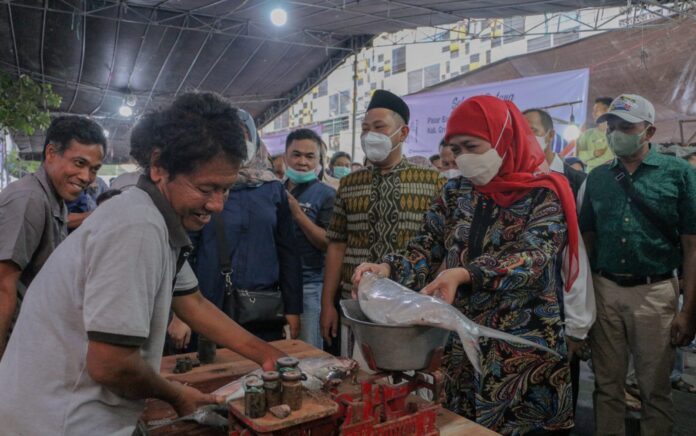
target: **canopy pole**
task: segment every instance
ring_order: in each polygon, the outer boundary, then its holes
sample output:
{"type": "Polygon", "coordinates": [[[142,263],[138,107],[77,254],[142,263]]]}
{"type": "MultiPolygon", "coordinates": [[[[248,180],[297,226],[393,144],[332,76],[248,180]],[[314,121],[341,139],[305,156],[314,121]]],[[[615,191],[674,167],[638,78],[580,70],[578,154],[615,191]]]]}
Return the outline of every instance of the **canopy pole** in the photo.
{"type": "Polygon", "coordinates": [[[351,159],[355,162],[356,138],[356,124],[357,102],[357,53],[357,49],[354,53],[353,70],[353,84],[352,107],[352,128],[351,159]]]}

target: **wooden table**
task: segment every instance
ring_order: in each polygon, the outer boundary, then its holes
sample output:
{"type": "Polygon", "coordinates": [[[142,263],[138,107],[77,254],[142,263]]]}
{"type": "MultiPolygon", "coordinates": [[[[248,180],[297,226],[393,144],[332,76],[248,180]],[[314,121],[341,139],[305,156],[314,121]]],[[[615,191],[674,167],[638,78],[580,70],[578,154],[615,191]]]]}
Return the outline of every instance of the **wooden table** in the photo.
{"type": "MultiPolygon", "coordinates": [[[[258,365],[239,355],[226,349],[218,349],[215,362],[211,364],[201,366],[183,374],[174,374],[173,371],[177,358],[188,356],[195,358],[195,353],[163,357],[160,374],[167,379],[189,384],[204,392],[210,392],[258,368],[258,365]]],[[[488,436],[497,434],[469,420],[442,408],[438,415],[437,423],[441,436],[458,436],[462,435],[481,436],[488,436]]],[[[188,422],[183,422],[170,425],[151,432],[153,436],[175,435],[180,436],[222,436],[227,434],[215,429],[188,422]]],[[[328,354],[299,340],[284,340],[271,343],[277,348],[290,355],[300,359],[312,357],[330,356],[328,354]]],[[[174,409],[166,403],[156,400],[148,400],[145,412],[142,418],[145,423],[156,420],[177,417],[174,409]]]]}

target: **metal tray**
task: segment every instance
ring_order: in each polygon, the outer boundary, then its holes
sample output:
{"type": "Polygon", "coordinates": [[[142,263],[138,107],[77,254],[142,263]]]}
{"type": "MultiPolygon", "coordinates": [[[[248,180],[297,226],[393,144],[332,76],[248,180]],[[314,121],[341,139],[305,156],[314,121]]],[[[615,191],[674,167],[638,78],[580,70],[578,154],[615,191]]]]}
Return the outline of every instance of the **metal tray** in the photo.
{"type": "Polygon", "coordinates": [[[341,300],[340,304],[346,323],[352,328],[356,341],[363,350],[366,344],[372,355],[376,369],[395,371],[421,370],[429,367],[436,352],[444,347],[448,339],[450,332],[441,328],[425,326],[400,326],[377,324],[370,321],[362,311],[357,300],[341,300]]]}

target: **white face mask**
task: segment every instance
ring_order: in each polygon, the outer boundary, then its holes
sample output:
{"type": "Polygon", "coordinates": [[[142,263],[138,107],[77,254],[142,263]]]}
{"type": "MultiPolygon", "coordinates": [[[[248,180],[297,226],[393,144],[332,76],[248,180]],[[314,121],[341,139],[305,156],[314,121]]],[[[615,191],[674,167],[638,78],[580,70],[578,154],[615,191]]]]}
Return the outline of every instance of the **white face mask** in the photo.
{"type": "Polygon", "coordinates": [[[482,154],[462,154],[456,158],[457,165],[462,175],[468,179],[475,185],[486,185],[496,176],[501,166],[503,161],[495,149],[490,149],[482,154]]]}
{"type": "Polygon", "coordinates": [[[396,146],[392,146],[391,138],[395,135],[400,132],[400,128],[395,131],[395,132],[388,136],[381,133],[371,131],[362,136],[361,137],[361,144],[367,159],[374,163],[378,163],[386,160],[391,152],[396,146]]]}
{"type": "Polygon", "coordinates": [[[457,169],[450,169],[443,172],[441,173],[449,180],[460,176],[463,174],[457,169]]]}
{"type": "Polygon", "coordinates": [[[510,118],[510,114],[508,110],[506,120],[494,147],[482,154],[462,154],[455,159],[456,163],[463,176],[471,181],[475,185],[481,186],[489,183],[498,173],[502,165],[503,159],[496,150],[504,132],[506,125],[510,118]]]}
{"type": "Polygon", "coordinates": [[[547,147],[545,136],[536,136],[536,139],[540,146],[542,151],[545,152],[547,147]]]}

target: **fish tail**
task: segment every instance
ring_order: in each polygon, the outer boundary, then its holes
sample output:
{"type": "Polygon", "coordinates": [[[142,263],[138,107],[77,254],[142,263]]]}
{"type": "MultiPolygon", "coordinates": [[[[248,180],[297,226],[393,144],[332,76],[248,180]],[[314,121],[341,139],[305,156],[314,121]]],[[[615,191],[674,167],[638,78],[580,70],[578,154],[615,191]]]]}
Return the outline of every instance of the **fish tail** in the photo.
{"type": "Polygon", "coordinates": [[[560,354],[555,351],[545,346],[523,338],[491,328],[479,325],[478,328],[481,336],[504,340],[511,343],[515,343],[528,346],[534,347],[541,350],[548,352],[560,358],[560,354]]]}
{"type": "Polygon", "coordinates": [[[468,330],[460,326],[457,331],[461,341],[463,349],[468,359],[477,373],[481,374],[481,353],[478,338],[472,336],[468,330]]]}

